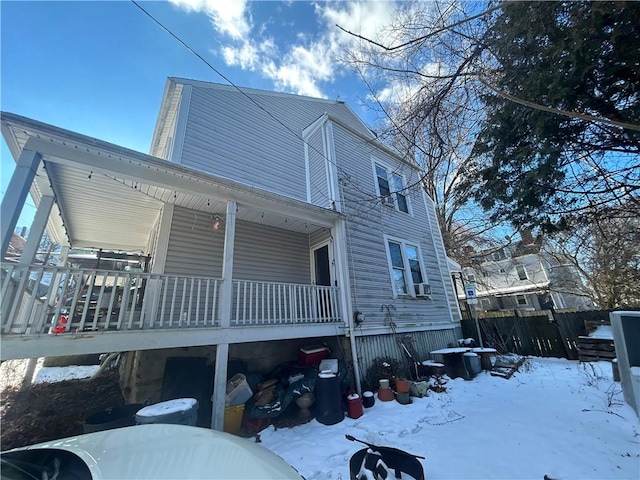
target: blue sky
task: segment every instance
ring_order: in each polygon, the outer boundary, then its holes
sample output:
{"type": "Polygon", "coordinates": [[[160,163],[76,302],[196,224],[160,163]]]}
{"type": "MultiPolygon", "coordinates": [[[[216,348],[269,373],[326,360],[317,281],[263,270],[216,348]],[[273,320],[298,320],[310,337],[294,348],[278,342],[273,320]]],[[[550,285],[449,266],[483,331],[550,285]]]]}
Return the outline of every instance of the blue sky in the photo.
{"type": "MultiPolygon", "coordinates": [[[[225,83],[223,79],[176,41],[129,1],[58,2],[2,1],[0,5],[1,25],[1,90],[0,105],[2,109],[144,152],[148,152],[166,78],[173,76],[225,83]]],[[[335,27],[336,22],[352,31],[373,37],[377,28],[389,21],[394,4],[390,2],[250,2],[243,0],[172,0],[168,2],[141,1],[142,6],[237,85],[331,98],[340,98],[367,120],[367,110],[359,105],[367,92],[354,74],[334,60],[341,51],[341,43],[350,40],[335,27]]],[[[15,163],[2,140],[1,191],[4,196],[15,163]]],[[[29,224],[35,208],[27,205],[18,225],[29,224]]]]}

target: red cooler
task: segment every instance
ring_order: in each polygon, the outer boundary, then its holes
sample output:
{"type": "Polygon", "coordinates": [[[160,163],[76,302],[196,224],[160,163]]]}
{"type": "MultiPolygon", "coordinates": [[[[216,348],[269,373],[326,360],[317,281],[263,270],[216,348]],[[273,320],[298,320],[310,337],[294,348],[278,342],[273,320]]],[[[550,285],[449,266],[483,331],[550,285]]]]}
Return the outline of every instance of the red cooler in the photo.
{"type": "Polygon", "coordinates": [[[329,348],[321,346],[310,346],[306,347],[300,348],[299,363],[306,366],[316,366],[324,359],[328,356],[329,352],[329,348]]]}

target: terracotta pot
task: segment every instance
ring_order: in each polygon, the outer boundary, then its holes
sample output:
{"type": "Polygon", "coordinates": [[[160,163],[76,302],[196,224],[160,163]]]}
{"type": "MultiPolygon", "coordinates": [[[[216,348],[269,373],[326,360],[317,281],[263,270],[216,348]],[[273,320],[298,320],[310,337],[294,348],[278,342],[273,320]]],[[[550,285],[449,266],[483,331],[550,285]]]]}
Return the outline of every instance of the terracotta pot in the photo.
{"type": "Polygon", "coordinates": [[[389,401],[391,401],[395,399],[395,395],[392,389],[381,389],[379,390],[378,391],[378,396],[379,400],[384,402],[389,401]]]}
{"type": "Polygon", "coordinates": [[[407,380],[396,380],[396,390],[397,392],[402,394],[407,393],[410,391],[411,382],[407,380]]]}

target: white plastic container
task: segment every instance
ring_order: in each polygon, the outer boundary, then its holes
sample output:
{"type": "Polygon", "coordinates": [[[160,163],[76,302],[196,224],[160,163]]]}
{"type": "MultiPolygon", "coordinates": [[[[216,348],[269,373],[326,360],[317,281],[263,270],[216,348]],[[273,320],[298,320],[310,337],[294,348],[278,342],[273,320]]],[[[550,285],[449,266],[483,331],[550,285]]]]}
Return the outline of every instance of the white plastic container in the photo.
{"type": "Polygon", "coordinates": [[[338,373],[338,360],[336,359],[325,359],[320,362],[319,367],[319,371],[322,372],[330,372],[336,374],[338,373]]]}
{"type": "Polygon", "coordinates": [[[226,391],[226,407],[228,407],[243,404],[253,396],[253,392],[248,384],[244,375],[240,373],[235,375],[227,382],[226,391]]]}

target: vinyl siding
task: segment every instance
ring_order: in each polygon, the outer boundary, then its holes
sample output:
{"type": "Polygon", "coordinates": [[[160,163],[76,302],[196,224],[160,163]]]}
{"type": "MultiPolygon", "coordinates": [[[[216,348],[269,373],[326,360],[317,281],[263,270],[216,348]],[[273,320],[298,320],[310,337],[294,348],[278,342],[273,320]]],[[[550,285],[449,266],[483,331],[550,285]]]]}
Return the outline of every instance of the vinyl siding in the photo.
{"type": "Polygon", "coordinates": [[[222,273],[222,265],[224,241],[224,228],[213,230],[211,216],[208,214],[175,206],[174,211],[168,245],[167,257],[165,265],[165,273],[170,274],[190,276],[203,276],[220,278],[222,273]]]}
{"type": "Polygon", "coordinates": [[[396,324],[433,323],[451,324],[452,320],[447,297],[451,288],[448,272],[443,275],[436,255],[443,256],[443,251],[432,241],[430,221],[423,199],[419,172],[360,139],[334,123],[333,128],[336,154],[344,211],[348,218],[347,227],[349,250],[348,254],[353,307],[366,315],[365,326],[385,325],[385,315],[381,305],[392,304],[395,308],[392,312],[392,319],[396,324]],[[422,266],[432,290],[431,300],[421,298],[393,298],[393,289],[387,259],[387,253],[384,234],[402,239],[409,243],[419,245],[422,255],[422,266]],[[413,185],[407,195],[413,216],[374,202],[377,194],[372,162],[372,155],[382,163],[397,173],[403,174],[407,186],[413,185]]]}
{"type": "Polygon", "coordinates": [[[322,128],[311,134],[307,140],[308,144],[306,148],[307,156],[309,164],[309,175],[307,179],[311,203],[322,207],[329,208],[331,204],[328,187],[327,164],[327,155],[324,148],[323,135],[322,128]]]}
{"type": "MultiPolygon", "coordinates": [[[[236,226],[233,279],[310,284],[309,239],[307,235],[267,226],[247,222],[237,221],[236,226]]],[[[179,207],[175,207],[169,242],[165,273],[181,275],[196,276],[221,277],[224,242],[224,225],[217,231],[213,230],[210,215],[179,207]]]]}
{"type": "Polygon", "coordinates": [[[307,202],[305,161],[302,131],[326,112],[338,116],[364,130],[357,118],[344,104],[295,96],[251,92],[249,96],[265,110],[263,110],[244,95],[235,90],[194,86],[192,91],[181,161],[184,165],[307,202]]]}

